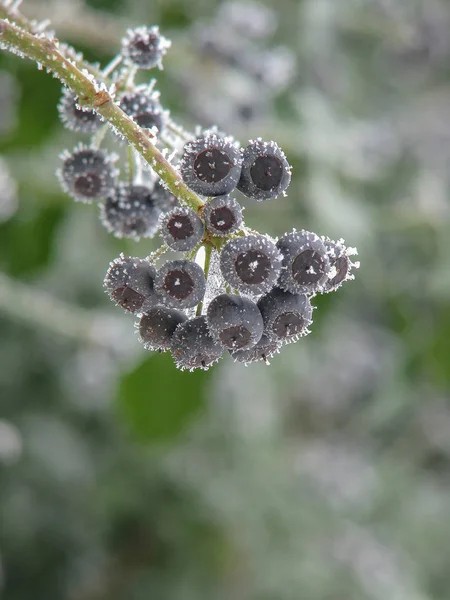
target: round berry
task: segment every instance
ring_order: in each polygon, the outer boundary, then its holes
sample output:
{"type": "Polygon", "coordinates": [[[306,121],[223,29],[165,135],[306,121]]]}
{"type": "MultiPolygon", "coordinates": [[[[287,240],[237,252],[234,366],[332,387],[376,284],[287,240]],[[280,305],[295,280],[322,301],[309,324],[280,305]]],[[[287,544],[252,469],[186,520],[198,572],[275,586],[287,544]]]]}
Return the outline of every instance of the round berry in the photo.
{"type": "Polygon", "coordinates": [[[275,198],[287,189],[291,179],[290,166],[286,159],[285,155],[275,142],[264,142],[261,138],[250,142],[243,152],[242,171],[237,187],[245,196],[261,201],[275,198]]]}
{"type": "Polygon", "coordinates": [[[265,236],[252,235],[235,239],[228,242],[223,249],[220,256],[220,266],[222,275],[227,283],[234,289],[245,293],[260,294],[268,291],[276,284],[281,268],[281,256],[273,242],[265,236]]]}
{"type": "Polygon", "coordinates": [[[293,293],[313,293],[321,290],[326,281],[329,270],[329,261],[324,243],[316,234],[310,231],[294,231],[284,235],[277,241],[277,246],[283,257],[283,265],[279,282],[280,287],[293,293]]]}
{"type": "Polygon", "coordinates": [[[173,250],[180,251],[187,251],[195,248],[202,238],[204,233],[204,226],[202,220],[192,209],[184,207],[176,207],[169,212],[161,215],[160,222],[160,232],[164,242],[173,250]]]}
{"type": "Polygon", "coordinates": [[[139,330],[140,340],[146,349],[153,350],[166,350],[171,347],[172,337],[178,325],[187,320],[186,314],[176,309],[170,308],[158,305],[150,309],[142,315],[139,324],[139,330]]]}
{"type": "Polygon", "coordinates": [[[257,305],[249,299],[237,295],[229,294],[222,294],[212,299],[207,310],[207,321],[209,330],[212,336],[230,350],[246,349],[255,345],[260,339],[262,335],[264,326],[262,317],[257,305]]]}
{"type": "Polygon", "coordinates": [[[231,356],[235,361],[247,364],[262,360],[268,365],[269,363],[268,359],[272,357],[277,352],[278,352],[282,344],[276,337],[271,337],[264,333],[258,343],[251,348],[234,351],[230,351],[231,356]]]}
{"type": "Polygon", "coordinates": [[[159,226],[160,209],[154,198],[151,189],[144,185],[129,185],[121,182],[107,198],[104,204],[100,204],[100,219],[108,231],[118,238],[131,238],[137,241],[142,237],[150,238],[154,236],[159,226]]]}
{"type": "Polygon", "coordinates": [[[140,313],[142,308],[157,303],[158,299],[154,289],[154,281],[156,274],[156,269],[146,261],[135,257],[125,257],[122,253],[120,257],[111,262],[104,280],[104,285],[110,297],[115,303],[123,308],[127,311],[134,313],[140,313]]]}
{"type": "Polygon", "coordinates": [[[154,96],[142,90],[123,94],[119,99],[119,105],[121,109],[137,123],[140,127],[150,129],[154,127],[160,132],[163,130],[163,111],[161,106],[154,96]]]}
{"type": "Polygon", "coordinates": [[[203,271],[197,263],[186,260],[167,261],[158,271],[155,280],[155,290],[160,296],[164,304],[170,307],[179,308],[188,308],[196,306],[204,297],[206,283],[203,271]]]}
{"type": "Polygon", "coordinates": [[[117,171],[114,166],[115,155],[108,155],[104,150],[80,146],[71,152],[65,151],[62,156],[63,164],[57,173],[62,186],[65,192],[69,194],[77,201],[88,203],[105,197],[112,192],[116,182],[117,171]]]}
{"type": "Polygon", "coordinates": [[[183,370],[188,369],[193,370],[197,368],[206,370],[222,356],[224,350],[223,346],[212,337],[208,329],[205,316],[200,316],[184,322],[179,325],[173,334],[171,352],[177,367],[183,370]]]}
{"type": "Polygon", "coordinates": [[[220,137],[216,134],[212,133],[190,142],[185,146],[183,155],[179,164],[179,169],[183,180],[190,189],[203,196],[217,196],[230,193],[236,186],[240,176],[242,159],[239,150],[229,139],[220,137]]]}
{"type": "Polygon", "coordinates": [[[227,195],[215,197],[205,204],[203,208],[203,216],[207,230],[212,234],[216,236],[226,236],[238,230],[243,220],[241,207],[234,199],[227,195]]]}
{"type": "Polygon", "coordinates": [[[127,35],[122,40],[122,54],[127,62],[136,66],[141,69],[150,69],[156,66],[161,67],[161,60],[172,43],[161,35],[157,26],[149,27],[141,26],[127,31],[127,35]]]}
{"type": "Polygon", "coordinates": [[[159,207],[162,212],[167,212],[173,208],[179,205],[179,201],[168,189],[164,187],[160,180],[158,180],[155,185],[153,191],[153,195],[155,202],[159,207]]]}
{"type": "Polygon", "coordinates": [[[305,335],[309,333],[308,328],[312,321],[312,307],[308,297],[303,294],[293,294],[284,291],[279,288],[275,288],[270,292],[258,300],[258,306],[263,318],[265,331],[270,337],[274,337],[281,341],[291,341],[299,336],[305,335]]]}
{"type": "Polygon", "coordinates": [[[58,105],[58,110],[60,119],[66,128],[72,131],[86,133],[95,133],[102,123],[98,115],[94,110],[81,108],[78,104],[78,98],[73,95],[72,91],[66,88],[63,91],[61,99],[58,105]]]}
{"type": "Polygon", "coordinates": [[[329,239],[323,239],[324,244],[327,252],[330,266],[328,276],[323,285],[323,291],[327,293],[334,291],[341,287],[342,283],[348,279],[352,265],[350,258],[347,253],[347,250],[343,243],[333,241],[329,239]]]}

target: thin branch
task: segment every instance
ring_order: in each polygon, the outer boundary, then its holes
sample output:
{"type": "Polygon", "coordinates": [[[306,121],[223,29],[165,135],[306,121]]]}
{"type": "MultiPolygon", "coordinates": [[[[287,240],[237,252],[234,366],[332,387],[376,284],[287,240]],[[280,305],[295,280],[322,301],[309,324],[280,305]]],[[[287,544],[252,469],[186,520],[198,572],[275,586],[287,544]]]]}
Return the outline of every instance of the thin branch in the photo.
{"type": "Polygon", "coordinates": [[[75,62],[64,57],[59,50],[59,40],[48,38],[45,34],[34,35],[4,19],[0,19],[0,47],[24,57],[29,58],[44,67],[74,92],[80,104],[94,109],[109,122],[115,132],[127,139],[130,143],[160,177],[172,194],[185,204],[196,210],[205,203],[186,186],[176,170],[155,146],[147,132],[142,129],[115,104],[111,95],[104,83],[98,84],[90,73],[80,69],[75,62]]]}

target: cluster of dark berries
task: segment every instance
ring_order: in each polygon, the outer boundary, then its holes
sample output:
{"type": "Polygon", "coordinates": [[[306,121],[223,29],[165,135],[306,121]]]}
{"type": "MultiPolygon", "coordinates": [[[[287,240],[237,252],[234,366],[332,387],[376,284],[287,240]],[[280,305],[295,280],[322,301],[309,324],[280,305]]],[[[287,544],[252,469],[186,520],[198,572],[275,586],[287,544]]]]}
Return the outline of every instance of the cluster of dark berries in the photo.
{"type": "Polygon", "coordinates": [[[195,136],[183,131],[171,121],[168,112],[163,110],[153,86],[134,86],[133,79],[138,68],[147,69],[158,66],[169,44],[154,27],[130,30],[122,42],[122,52],[104,72],[111,75],[116,87],[118,104],[140,127],[149,132],[154,146],[167,154],[167,146],[173,151],[169,158],[179,175],[178,186],[190,189],[191,195],[180,193],[180,199],[169,193],[149,166],[132,150],[119,143],[118,152],[128,150],[128,179],[118,180],[120,155],[113,155],[100,147],[106,128],[94,111],[87,111],[65,90],[59,108],[62,120],[72,130],[94,135],[90,145],[79,144],[72,152],[65,151],[59,175],[63,188],[79,202],[99,201],[101,219],[107,230],[119,237],[153,237],[158,230],[163,242],[160,248],[144,259],[122,255],[111,263],[103,283],[115,303],[139,318],[137,326],[141,343],[149,350],[170,351],[179,369],[207,369],[225,353],[245,364],[260,360],[266,361],[285,344],[295,341],[309,333],[313,308],[310,301],[316,294],[334,291],[345,281],[352,278],[351,269],[358,265],[350,260],[355,251],[346,247],[342,241],[333,241],[304,230],[287,233],[277,240],[246,228],[241,206],[231,193],[238,191],[248,198],[261,202],[285,195],[291,179],[291,169],[283,152],[275,142],[256,139],[242,147],[233,139],[211,128],[195,136]],[[165,261],[160,260],[168,250],[181,255],[165,261]]]}

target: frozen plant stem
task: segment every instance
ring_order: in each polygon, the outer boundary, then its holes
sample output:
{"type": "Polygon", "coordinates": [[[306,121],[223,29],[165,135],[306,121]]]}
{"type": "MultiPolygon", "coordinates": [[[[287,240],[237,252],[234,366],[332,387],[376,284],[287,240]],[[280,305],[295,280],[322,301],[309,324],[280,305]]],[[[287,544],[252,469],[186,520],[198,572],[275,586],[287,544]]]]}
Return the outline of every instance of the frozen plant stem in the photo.
{"type": "Polygon", "coordinates": [[[155,146],[148,134],[123,112],[113,100],[110,94],[104,87],[100,88],[89,74],[83,71],[74,63],[65,58],[58,50],[59,41],[42,36],[36,36],[16,26],[4,19],[0,19],[0,47],[28,58],[43,66],[57,78],[74,92],[80,104],[93,109],[110,123],[116,132],[124,137],[137,151],[160,177],[171,193],[178,198],[181,202],[195,210],[203,205],[203,201],[185,185],[178,173],[170,163],[155,146]]]}
{"type": "MultiPolygon", "coordinates": [[[[205,254],[204,269],[205,280],[207,280],[209,274],[209,270],[211,261],[212,246],[209,244],[205,244],[204,246],[205,250],[205,254]]],[[[202,314],[203,304],[202,300],[198,305],[197,308],[196,315],[199,316],[202,314]]]]}

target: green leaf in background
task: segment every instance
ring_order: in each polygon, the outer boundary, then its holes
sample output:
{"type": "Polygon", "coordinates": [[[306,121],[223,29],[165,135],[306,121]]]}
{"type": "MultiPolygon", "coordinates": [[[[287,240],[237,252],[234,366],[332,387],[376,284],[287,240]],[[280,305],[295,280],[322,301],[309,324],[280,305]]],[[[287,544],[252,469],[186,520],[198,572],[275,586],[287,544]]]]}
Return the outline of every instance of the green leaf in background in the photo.
{"type": "Polygon", "coordinates": [[[155,355],[146,360],[132,372],[124,376],[119,389],[117,402],[118,410],[126,421],[134,437],[143,441],[162,441],[172,438],[182,431],[193,416],[203,408],[205,401],[205,391],[209,378],[209,373],[199,372],[179,372],[174,366],[173,361],[168,354],[155,355]]]}

